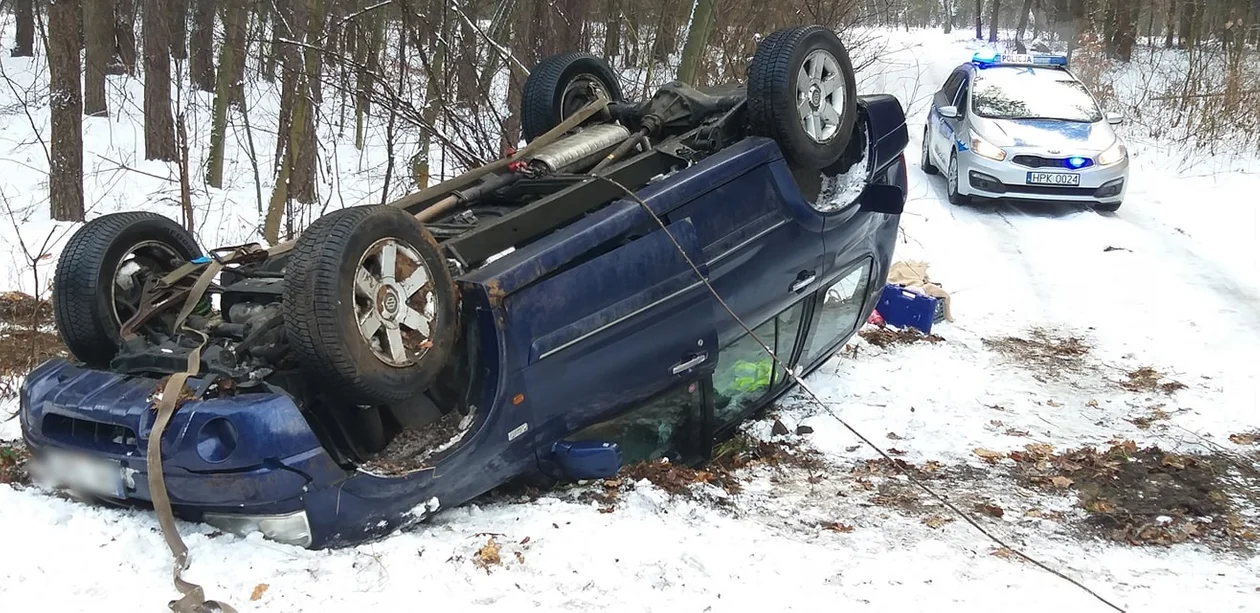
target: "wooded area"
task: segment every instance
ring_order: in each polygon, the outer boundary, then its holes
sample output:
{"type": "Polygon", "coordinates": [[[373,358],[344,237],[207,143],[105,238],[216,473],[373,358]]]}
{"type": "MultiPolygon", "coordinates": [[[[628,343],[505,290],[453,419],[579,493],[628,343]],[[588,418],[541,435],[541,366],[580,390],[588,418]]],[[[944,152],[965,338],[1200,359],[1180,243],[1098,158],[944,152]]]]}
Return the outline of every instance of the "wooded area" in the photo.
{"type": "Polygon", "coordinates": [[[331,126],[354,135],[355,146],[363,149],[366,126],[384,125],[389,160],[380,200],[398,180],[424,188],[436,174],[430,154],[437,147],[449,163],[466,168],[494,159],[516,144],[521,128],[517,111],[526,70],[542,57],[569,50],[589,50],[627,68],[623,85],[627,96],[641,96],[660,80],[676,77],[700,85],[742,78],[759,35],[791,23],[818,22],[845,33],[859,27],[953,29],[974,23],[976,37],[1021,47],[1061,43],[1071,52],[1084,41],[1101,49],[1111,61],[1130,62],[1137,46],[1223,53],[1232,69],[1224,92],[1188,92],[1220,97],[1223,105],[1260,105],[1244,84],[1243,58],[1260,42],[1260,0],[785,0],[771,3],[743,0],[274,0],[8,0],[4,10],[15,23],[13,57],[47,53],[51,107],[50,192],[52,216],[59,220],[81,220],[84,214],[82,141],[83,115],[108,116],[107,78],[143,78],[144,157],[174,164],[185,200],[190,190],[223,186],[225,143],[229,129],[247,134],[261,205],[265,200],[264,236],[271,241],[293,232],[294,211],[320,200],[318,131],[331,126]],[[197,90],[212,96],[212,134],[208,142],[187,143],[185,110],[197,90]],[[279,82],[279,116],[252,122],[244,89],[258,82],[279,82]],[[278,135],[274,151],[253,152],[253,134],[264,130],[278,135]],[[189,149],[206,148],[202,168],[189,169],[189,149]],[[405,126],[418,132],[418,140],[403,142],[392,137],[405,126]],[[275,178],[269,197],[261,192],[275,178]]]}

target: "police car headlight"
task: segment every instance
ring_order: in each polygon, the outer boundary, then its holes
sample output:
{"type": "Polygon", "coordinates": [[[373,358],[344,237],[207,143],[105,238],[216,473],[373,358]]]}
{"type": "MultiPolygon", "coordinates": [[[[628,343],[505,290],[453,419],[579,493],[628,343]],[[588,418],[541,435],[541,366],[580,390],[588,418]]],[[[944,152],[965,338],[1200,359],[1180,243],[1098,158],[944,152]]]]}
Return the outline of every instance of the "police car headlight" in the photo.
{"type": "Polygon", "coordinates": [[[1117,142],[1098,156],[1098,163],[1103,166],[1115,164],[1127,158],[1127,151],[1125,147],[1122,143],[1117,142]]]}
{"type": "Polygon", "coordinates": [[[1002,149],[982,138],[974,132],[971,133],[971,148],[977,155],[997,161],[1003,161],[1006,157],[1006,152],[1002,149]]]}

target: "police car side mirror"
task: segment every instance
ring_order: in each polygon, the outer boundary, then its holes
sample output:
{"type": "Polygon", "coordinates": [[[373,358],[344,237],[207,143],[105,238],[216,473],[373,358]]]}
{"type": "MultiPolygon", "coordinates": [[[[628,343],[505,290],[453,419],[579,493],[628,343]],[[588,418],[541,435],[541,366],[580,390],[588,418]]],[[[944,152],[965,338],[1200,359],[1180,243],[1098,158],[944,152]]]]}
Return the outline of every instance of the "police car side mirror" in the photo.
{"type": "Polygon", "coordinates": [[[1112,125],[1121,125],[1124,121],[1124,116],[1118,113],[1112,112],[1106,112],[1106,118],[1107,122],[1112,125]]]}
{"type": "Polygon", "coordinates": [[[952,105],[940,107],[937,112],[941,117],[948,119],[957,119],[959,116],[959,111],[957,107],[952,105]]]}

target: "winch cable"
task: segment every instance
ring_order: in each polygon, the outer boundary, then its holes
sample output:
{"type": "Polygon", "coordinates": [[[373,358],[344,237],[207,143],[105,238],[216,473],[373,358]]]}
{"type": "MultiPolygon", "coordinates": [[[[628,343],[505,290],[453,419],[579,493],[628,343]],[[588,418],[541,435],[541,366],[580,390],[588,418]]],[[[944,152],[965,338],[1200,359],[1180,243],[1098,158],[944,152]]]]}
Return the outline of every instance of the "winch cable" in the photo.
{"type": "Polygon", "coordinates": [[[1008,544],[985,528],[974,518],[916,477],[877,445],[842,418],[826,403],[794,372],[753,331],[726,303],[659,217],[642,198],[621,183],[602,175],[593,175],[623,192],[634,201],[654,220],[699,279],[727,313],[773,360],[808,396],[823,411],[887,461],[913,484],[943,505],[996,544],[1041,569],[1066,581],[1089,594],[1102,603],[1121,613],[1125,610],[1074,578],[1070,577],[1008,544]]]}
{"type": "MultiPolygon", "coordinates": [[[[216,258],[205,266],[187,297],[172,327],[172,332],[193,332],[202,339],[188,354],[185,371],[171,375],[164,386],[155,405],[156,417],[147,442],[146,459],[147,478],[151,501],[165,540],[174,557],[172,578],[176,588],[184,596],[169,603],[169,608],[176,613],[208,613],[216,609],[223,613],[236,613],[235,609],[225,603],[205,599],[203,587],[183,579],[182,574],[189,566],[188,548],[180,536],[164,480],[161,452],[161,438],[183,396],[187,379],[199,373],[201,352],[208,340],[206,334],[183,325],[224,265],[224,261],[216,258]]],[[[229,260],[244,249],[239,249],[229,260]]]]}

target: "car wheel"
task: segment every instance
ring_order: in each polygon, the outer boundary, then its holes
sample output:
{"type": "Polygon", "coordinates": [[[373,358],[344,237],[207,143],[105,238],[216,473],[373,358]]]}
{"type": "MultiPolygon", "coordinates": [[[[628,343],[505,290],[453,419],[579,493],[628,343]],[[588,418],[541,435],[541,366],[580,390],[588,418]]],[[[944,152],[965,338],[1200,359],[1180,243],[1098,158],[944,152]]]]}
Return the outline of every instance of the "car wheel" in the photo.
{"type": "Polygon", "coordinates": [[[938,174],[939,170],[933,164],[931,160],[929,146],[929,132],[925,126],[923,138],[921,157],[921,168],[925,174],[932,175],[938,174]]]}
{"type": "Polygon", "coordinates": [[[1095,210],[1099,211],[1108,212],[1116,212],[1121,206],[1123,202],[1116,202],[1114,203],[1096,203],[1094,206],[1095,210]]]}
{"type": "Polygon", "coordinates": [[[456,332],[456,290],[445,259],[432,235],[412,215],[391,206],[365,206],[346,209],[319,232],[301,234],[293,257],[306,259],[285,272],[285,297],[284,304],[286,335],[300,363],[333,395],[356,404],[387,404],[403,401],[423,392],[435,379],[452,353],[456,332]]]}
{"type": "Polygon", "coordinates": [[[522,136],[527,143],[552,129],[566,118],[594,100],[593,92],[599,92],[612,101],[623,101],[619,78],[606,61],[588,53],[574,52],[549,57],[538,63],[527,78],[522,92],[521,113],[522,136]]]}
{"type": "MultiPolygon", "coordinates": [[[[54,320],[62,340],[75,358],[92,367],[107,367],[122,345],[120,327],[138,311],[146,282],[164,275],[202,254],[193,236],[169,217],[150,212],[125,212],[101,216],[85,224],[72,235],[61,254],[54,273],[53,290],[54,320]]],[[[174,322],[172,316],[154,318],[145,326],[161,328],[168,333],[174,322]]]]}
{"type": "Polygon", "coordinates": [[[759,43],[749,69],[747,110],[750,128],[754,134],[775,138],[789,162],[797,166],[819,170],[829,167],[842,157],[851,138],[857,115],[856,84],[851,60],[844,46],[833,30],[819,26],[803,26],[776,31],[759,43]]]}
{"type": "Polygon", "coordinates": [[[959,193],[959,181],[957,163],[957,157],[955,152],[951,152],[947,173],[947,196],[950,203],[956,205],[964,205],[970,203],[970,198],[959,193]]]}

